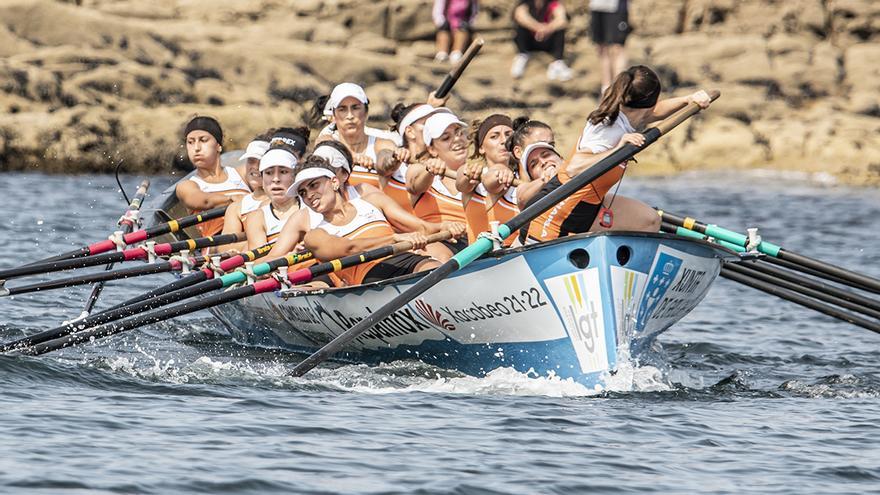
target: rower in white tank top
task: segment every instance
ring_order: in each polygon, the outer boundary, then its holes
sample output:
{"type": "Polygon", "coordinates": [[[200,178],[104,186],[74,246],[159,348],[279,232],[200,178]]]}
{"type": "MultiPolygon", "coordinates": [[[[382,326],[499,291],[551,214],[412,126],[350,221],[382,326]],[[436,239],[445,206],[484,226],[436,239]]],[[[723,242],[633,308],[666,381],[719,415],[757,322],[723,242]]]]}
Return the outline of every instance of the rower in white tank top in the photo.
{"type": "Polygon", "coordinates": [[[255,199],[253,193],[251,193],[243,197],[241,201],[240,210],[240,217],[243,219],[249,212],[255,211],[261,207],[262,203],[261,201],[255,199]]]}
{"type": "Polygon", "coordinates": [[[196,183],[202,192],[209,193],[221,192],[235,190],[250,191],[250,188],[238,173],[235,168],[223,166],[223,169],[227,176],[225,181],[218,183],[210,183],[201,178],[196,174],[188,178],[196,183]]]}
{"type": "MultiPolygon", "coordinates": [[[[314,211],[310,206],[306,205],[305,206],[309,216],[311,228],[316,228],[323,220],[323,215],[314,211]]],[[[352,201],[356,199],[360,200],[360,195],[355,187],[347,184],[345,191],[346,191],[346,198],[348,201],[352,201]]]]}
{"type": "Polygon", "coordinates": [[[263,214],[265,227],[266,227],[266,235],[267,241],[273,241],[280,233],[284,225],[289,217],[280,219],[275,215],[271,202],[261,208],[263,214]]]}
{"type": "Polygon", "coordinates": [[[312,223],[312,228],[319,228],[334,236],[343,237],[347,237],[351,239],[357,238],[365,232],[374,229],[379,228],[393,232],[384,214],[377,208],[370,203],[359,198],[348,201],[356,208],[357,213],[352,221],[345,225],[338,226],[326,221],[322,215],[316,213],[317,217],[311,217],[315,220],[320,217],[320,221],[316,224],[312,223]]]}

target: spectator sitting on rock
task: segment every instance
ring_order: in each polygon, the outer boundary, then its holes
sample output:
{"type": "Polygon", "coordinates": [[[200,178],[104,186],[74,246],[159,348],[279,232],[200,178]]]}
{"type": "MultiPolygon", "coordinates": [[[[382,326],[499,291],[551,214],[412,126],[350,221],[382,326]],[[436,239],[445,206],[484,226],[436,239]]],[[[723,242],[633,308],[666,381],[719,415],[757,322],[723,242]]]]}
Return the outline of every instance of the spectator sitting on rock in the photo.
{"type": "Polygon", "coordinates": [[[437,27],[435,61],[440,62],[450,61],[453,65],[459,61],[471,33],[471,26],[476,15],[478,7],[478,0],[434,0],[432,15],[434,22],[437,27]]]}
{"type": "Polygon", "coordinates": [[[511,76],[516,79],[523,77],[530,52],[541,51],[551,53],[554,59],[548,67],[547,76],[550,80],[567,81],[573,77],[572,71],[566,64],[563,58],[564,54],[565,32],[568,22],[566,11],[561,1],[557,0],[521,0],[514,11],[515,31],[515,41],[518,52],[514,58],[511,70],[511,76]]]}

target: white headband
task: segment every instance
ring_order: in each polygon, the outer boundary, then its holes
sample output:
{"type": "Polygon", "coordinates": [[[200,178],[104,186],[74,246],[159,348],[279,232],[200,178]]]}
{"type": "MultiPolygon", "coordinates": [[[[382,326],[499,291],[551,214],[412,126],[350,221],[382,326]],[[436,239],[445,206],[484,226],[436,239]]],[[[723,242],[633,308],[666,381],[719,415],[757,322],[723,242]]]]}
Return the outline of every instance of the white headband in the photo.
{"type": "Polygon", "coordinates": [[[357,84],[351,83],[341,83],[334,88],[330,95],[329,99],[325,105],[323,113],[325,117],[329,117],[333,115],[333,110],[347,97],[353,97],[365,105],[369,103],[369,101],[363,88],[357,84]]]}
{"type": "Polygon", "coordinates": [[[406,128],[410,126],[419,119],[426,117],[435,111],[435,108],[431,105],[427,104],[423,104],[416,107],[404,116],[398,126],[398,132],[403,139],[406,128]]]}
{"type": "Polygon", "coordinates": [[[245,161],[251,158],[260,159],[268,150],[270,145],[267,141],[261,140],[254,140],[249,143],[243,155],[238,159],[241,161],[245,161]]]}
{"type": "Polygon", "coordinates": [[[331,171],[322,167],[312,167],[303,170],[298,173],[293,184],[288,189],[286,194],[291,197],[295,197],[299,196],[298,191],[300,185],[307,181],[322,177],[327,177],[329,180],[337,176],[331,171]]]}
{"type": "Polygon", "coordinates": [[[433,139],[440,137],[450,125],[458,125],[466,127],[468,126],[457,117],[457,116],[450,112],[443,112],[441,113],[436,113],[430,116],[425,123],[423,130],[423,138],[426,146],[430,145],[433,139]]]}
{"type": "Polygon", "coordinates": [[[282,149],[277,148],[267,151],[260,160],[259,171],[262,172],[272,167],[278,166],[292,169],[297,165],[298,161],[294,154],[282,149]]]}
{"type": "Polygon", "coordinates": [[[351,173],[351,165],[342,152],[330,146],[326,145],[322,146],[319,145],[312,154],[326,159],[333,168],[342,168],[347,172],[351,173]]]}
{"type": "Polygon", "coordinates": [[[530,178],[534,179],[528,172],[528,163],[529,157],[533,151],[540,149],[548,149],[554,152],[557,156],[561,157],[561,155],[554,146],[548,143],[538,141],[540,142],[535,142],[528,145],[523,152],[520,159],[520,163],[523,173],[530,178]]]}

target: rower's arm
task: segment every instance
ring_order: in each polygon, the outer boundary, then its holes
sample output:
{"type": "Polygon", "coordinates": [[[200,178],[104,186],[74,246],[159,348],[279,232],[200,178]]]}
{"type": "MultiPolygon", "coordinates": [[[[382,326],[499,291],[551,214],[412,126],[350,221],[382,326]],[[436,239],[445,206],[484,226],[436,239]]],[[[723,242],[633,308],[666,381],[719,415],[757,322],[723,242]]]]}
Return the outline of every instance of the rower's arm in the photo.
{"type": "Polygon", "coordinates": [[[302,240],[309,227],[308,222],[308,216],[305,208],[293,214],[283,227],[272,248],[263,261],[271,261],[285,256],[290,253],[295,251],[296,247],[302,240]]]}
{"type": "Polygon", "coordinates": [[[410,165],[407,169],[406,180],[406,188],[411,197],[416,198],[427,192],[433,183],[434,176],[428,171],[424,163],[418,162],[410,165]]]}
{"type": "Polygon", "coordinates": [[[401,161],[397,156],[397,147],[392,141],[384,139],[379,139],[376,143],[376,150],[377,160],[375,165],[375,169],[378,175],[388,177],[394,173],[400,165],[401,161]]]}
{"type": "Polygon", "coordinates": [[[304,238],[304,242],[307,249],[311,251],[316,259],[323,261],[328,261],[359,253],[384,246],[394,242],[395,236],[385,236],[369,238],[355,239],[350,239],[343,237],[334,236],[321,229],[313,229],[306,234],[304,238]]]}
{"type": "Polygon", "coordinates": [[[650,118],[650,122],[662,120],[666,118],[687,105],[689,101],[690,96],[685,96],[683,97],[678,97],[670,98],[658,101],[658,102],[654,108],[650,118]]]}
{"type": "Polygon", "coordinates": [[[244,231],[242,222],[240,217],[241,207],[241,202],[235,202],[228,207],[224,216],[224,225],[221,234],[227,234],[240,233],[244,231]]]}
{"type": "Polygon", "coordinates": [[[520,210],[524,210],[529,201],[537,194],[548,181],[541,179],[523,183],[518,186],[516,191],[517,205],[520,210]]]}
{"type": "Polygon", "coordinates": [[[431,234],[430,228],[434,225],[419,218],[404,209],[394,200],[385,194],[377,191],[362,198],[381,210],[388,221],[397,232],[417,232],[431,234]]]}
{"type": "Polygon", "coordinates": [[[258,209],[247,214],[245,218],[244,226],[247,237],[248,249],[251,250],[264,245],[267,241],[264,217],[262,210],[258,209]]]}
{"type": "Polygon", "coordinates": [[[189,209],[195,211],[201,211],[228,205],[235,201],[248,192],[238,190],[210,193],[206,193],[200,190],[196,183],[190,180],[185,180],[176,186],[176,194],[181,203],[189,209]]]}
{"type": "Polygon", "coordinates": [[[482,175],[482,182],[488,193],[492,195],[501,195],[505,193],[512,184],[514,177],[513,171],[508,166],[495,164],[489,167],[482,175]]]}
{"type": "Polygon", "coordinates": [[[593,153],[587,150],[577,151],[565,165],[568,176],[573,177],[581,173],[627,144],[632,144],[636,146],[643,146],[645,141],[644,135],[637,133],[628,133],[623,135],[618,143],[615,147],[599,153],[593,153]]]}

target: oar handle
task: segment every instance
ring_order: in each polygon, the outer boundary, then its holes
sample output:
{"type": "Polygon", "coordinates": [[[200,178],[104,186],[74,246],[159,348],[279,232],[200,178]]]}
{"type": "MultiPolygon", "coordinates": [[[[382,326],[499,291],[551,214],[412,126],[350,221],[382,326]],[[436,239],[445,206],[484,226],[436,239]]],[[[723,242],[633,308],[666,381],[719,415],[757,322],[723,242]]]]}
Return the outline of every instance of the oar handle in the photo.
{"type": "MultiPolygon", "coordinates": [[[[447,168],[444,173],[443,176],[447,178],[453,179],[457,179],[457,172],[447,168]]],[[[511,183],[511,187],[518,187],[523,182],[518,178],[514,178],[513,182],[511,183]]],[[[481,173],[481,180],[483,175],[487,172],[488,168],[489,167],[485,167],[481,173]]]]}
{"type": "MultiPolygon", "coordinates": [[[[428,244],[447,240],[452,238],[452,234],[448,231],[444,230],[427,236],[427,242],[428,244]]],[[[402,241],[392,245],[394,255],[413,249],[413,243],[409,241],[402,241]]]]}
{"type": "Polygon", "coordinates": [[[442,99],[446,97],[469,64],[475,57],[483,46],[484,42],[482,38],[475,39],[465,52],[457,65],[451,69],[435,92],[435,97],[442,99]]]}

